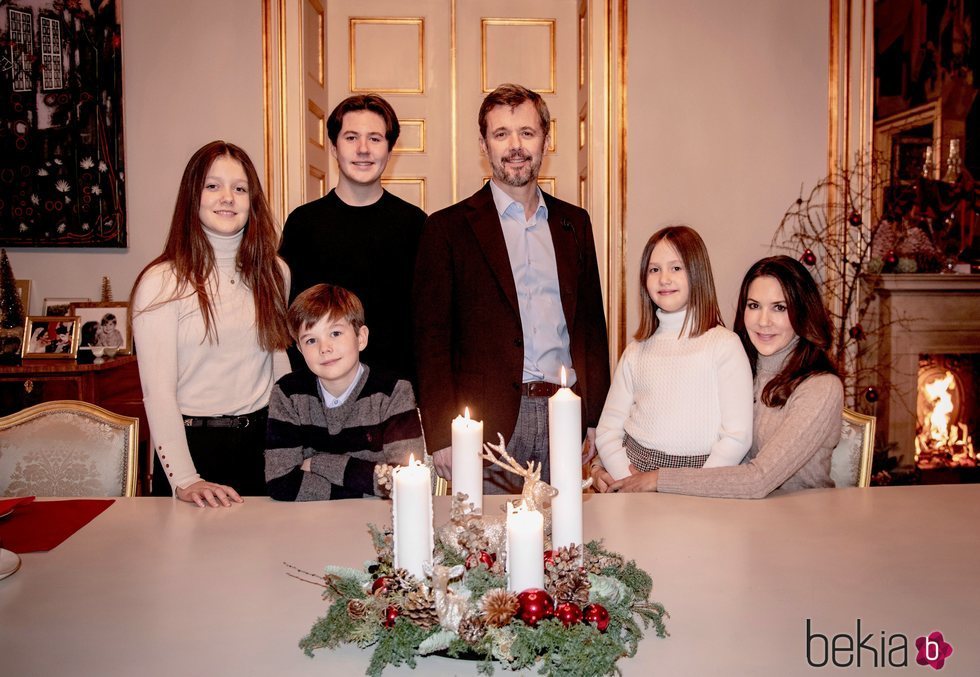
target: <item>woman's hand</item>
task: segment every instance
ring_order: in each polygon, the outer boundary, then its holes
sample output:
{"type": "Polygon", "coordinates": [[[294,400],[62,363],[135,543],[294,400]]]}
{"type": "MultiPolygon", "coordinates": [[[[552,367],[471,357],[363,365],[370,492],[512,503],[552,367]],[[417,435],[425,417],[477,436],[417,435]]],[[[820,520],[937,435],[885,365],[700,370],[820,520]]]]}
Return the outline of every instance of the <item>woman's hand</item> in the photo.
{"type": "Polygon", "coordinates": [[[194,502],[199,508],[208,505],[215,508],[219,507],[219,503],[225,507],[230,507],[232,501],[239,503],[244,502],[240,495],[230,486],[200,480],[184,488],[177,487],[176,494],[178,499],[188,502],[194,502]]]}
{"type": "Polygon", "coordinates": [[[614,482],[608,489],[609,492],[653,492],[657,491],[658,477],[658,470],[643,472],[639,472],[631,463],[630,468],[631,475],[621,480],[614,482]]]}
{"type": "Polygon", "coordinates": [[[593,479],[593,485],[599,493],[605,493],[609,491],[609,487],[614,483],[614,479],[605,469],[600,463],[592,464],[591,471],[593,479]]]}

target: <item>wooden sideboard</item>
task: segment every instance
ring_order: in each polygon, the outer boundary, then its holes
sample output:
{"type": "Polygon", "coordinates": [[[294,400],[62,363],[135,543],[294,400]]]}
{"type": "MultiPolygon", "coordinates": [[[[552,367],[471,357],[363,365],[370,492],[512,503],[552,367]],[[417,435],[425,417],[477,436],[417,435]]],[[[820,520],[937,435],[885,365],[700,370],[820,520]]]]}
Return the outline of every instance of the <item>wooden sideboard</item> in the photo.
{"type": "Polygon", "coordinates": [[[7,415],[42,402],[65,399],[83,401],[95,404],[115,413],[138,418],[140,422],[139,435],[140,448],[138,474],[141,493],[146,493],[152,471],[147,456],[149,428],[142,400],[142,394],[136,357],[131,355],[107,358],[101,363],[79,363],[73,360],[55,359],[27,359],[17,366],[0,365],[0,415],[7,415]]]}

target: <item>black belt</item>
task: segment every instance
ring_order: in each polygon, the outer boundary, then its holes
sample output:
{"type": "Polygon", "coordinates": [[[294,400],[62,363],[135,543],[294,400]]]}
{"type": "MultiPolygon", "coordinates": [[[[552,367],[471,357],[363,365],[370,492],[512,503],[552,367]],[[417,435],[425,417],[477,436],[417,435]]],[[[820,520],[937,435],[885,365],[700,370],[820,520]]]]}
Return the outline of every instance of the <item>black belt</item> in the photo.
{"type": "Polygon", "coordinates": [[[185,427],[202,427],[243,429],[248,427],[262,418],[267,415],[267,410],[263,409],[246,415],[230,416],[198,417],[183,416],[185,427]]]}
{"type": "Polygon", "coordinates": [[[530,397],[549,397],[554,395],[561,387],[560,385],[543,381],[523,382],[521,390],[522,395],[530,397]]]}

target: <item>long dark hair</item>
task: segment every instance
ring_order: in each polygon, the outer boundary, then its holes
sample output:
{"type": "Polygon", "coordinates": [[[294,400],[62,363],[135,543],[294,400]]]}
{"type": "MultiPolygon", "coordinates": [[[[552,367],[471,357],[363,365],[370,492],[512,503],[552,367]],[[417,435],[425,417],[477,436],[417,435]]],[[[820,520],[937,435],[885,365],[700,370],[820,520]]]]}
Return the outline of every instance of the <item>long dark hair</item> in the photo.
{"type": "Polygon", "coordinates": [[[759,277],[771,277],[777,280],[783,292],[791,325],[798,338],[797,343],[782,369],[763,389],[762,402],[769,407],[782,407],[799,384],[812,375],[822,373],[839,374],[828,352],[833,341],[833,328],[816,283],[803,265],[791,257],[780,255],[762,259],[751,266],[745,275],[741,286],[733,329],[739,335],[755,375],[759,352],[752,343],[745,326],[744,315],[750,284],[759,277]]]}
{"type": "Polygon", "coordinates": [[[218,157],[228,157],[241,163],[248,181],[249,212],[237,258],[242,282],[252,290],[256,313],[257,342],[266,351],[284,350],[291,342],[284,322],[287,308],[284,276],[277,257],[278,231],[254,165],[244,150],[233,144],[222,141],[213,141],[196,151],[185,168],[178,191],[170,229],[163,253],[148,264],[138,276],[133,288],[134,293],[146,271],[157,264],[171,263],[177,280],[174,298],[159,300],[165,303],[189,294],[196,294],[209,341],[217,342],[213,304],[207,292],[207,282],[215,267],[214,251],[206,237],[199,215],[201,196],[208,170],[218,157]]]}
{"type": "Polygon", "coordinates": [[[650,237],[642,252],[639,276],[639,289],[641,314],[639,326],[634,336],[636,340],[644,340],[652,336],[660,324],[656,314],[657,308],[647,289],[647,272],[652,251],[659,242],[666,241],[677,251],[682,261],[689,280],[689,296],[684,323],[690,337],[696,337],[717,326],[724,326],[717,299],[716,290],[707,249],[701,237],[694,229],[684,225],[672,225],[659,230],[650,237]]]}

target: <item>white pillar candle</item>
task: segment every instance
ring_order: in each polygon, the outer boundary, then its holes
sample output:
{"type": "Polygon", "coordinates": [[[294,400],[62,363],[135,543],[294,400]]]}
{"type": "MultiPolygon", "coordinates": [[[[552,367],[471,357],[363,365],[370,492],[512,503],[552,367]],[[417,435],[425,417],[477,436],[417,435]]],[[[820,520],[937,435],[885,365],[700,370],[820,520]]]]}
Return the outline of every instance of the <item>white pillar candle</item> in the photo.
{"type": "Polygon", "coordinates": [[[544,568],[543,555],[544,551],[543,516],[539,511],[526,509],[523,500],[519,506],[509,508],[507,518],[507,558],[508,590],[519,593],[532,588],[544,589],[544,568]]]}
{"type": "Polygon", "coordinates": [[[396,568],[403,568],[421,580],[425,576],[423,564],[432,560],[434,543],[431,477],[429,468],[417,461],[412,456],[407,466],[393,469],[393,498],[394,564],[396,568]]]}
{"type": "Polygon", "coordinates": [[[552,547],[557,548],[575,544],[581,546],[583,542],[582,509],[582,474],[581,399],[565,385],[566,375],[562,366],[561,378],[563,386],[549,400],[549,441],[551,484],[559,492],[552,500],[552,547]]]}
{"type": "Polygon", "coordinates": [[[452,493],[466,493],[476,512],[482,513],[483,501],[483,470],[482,451],[484,426],[483,422],[470,419],[468,407],[462,416],[457,416],[452,423],[452,493]]]}

